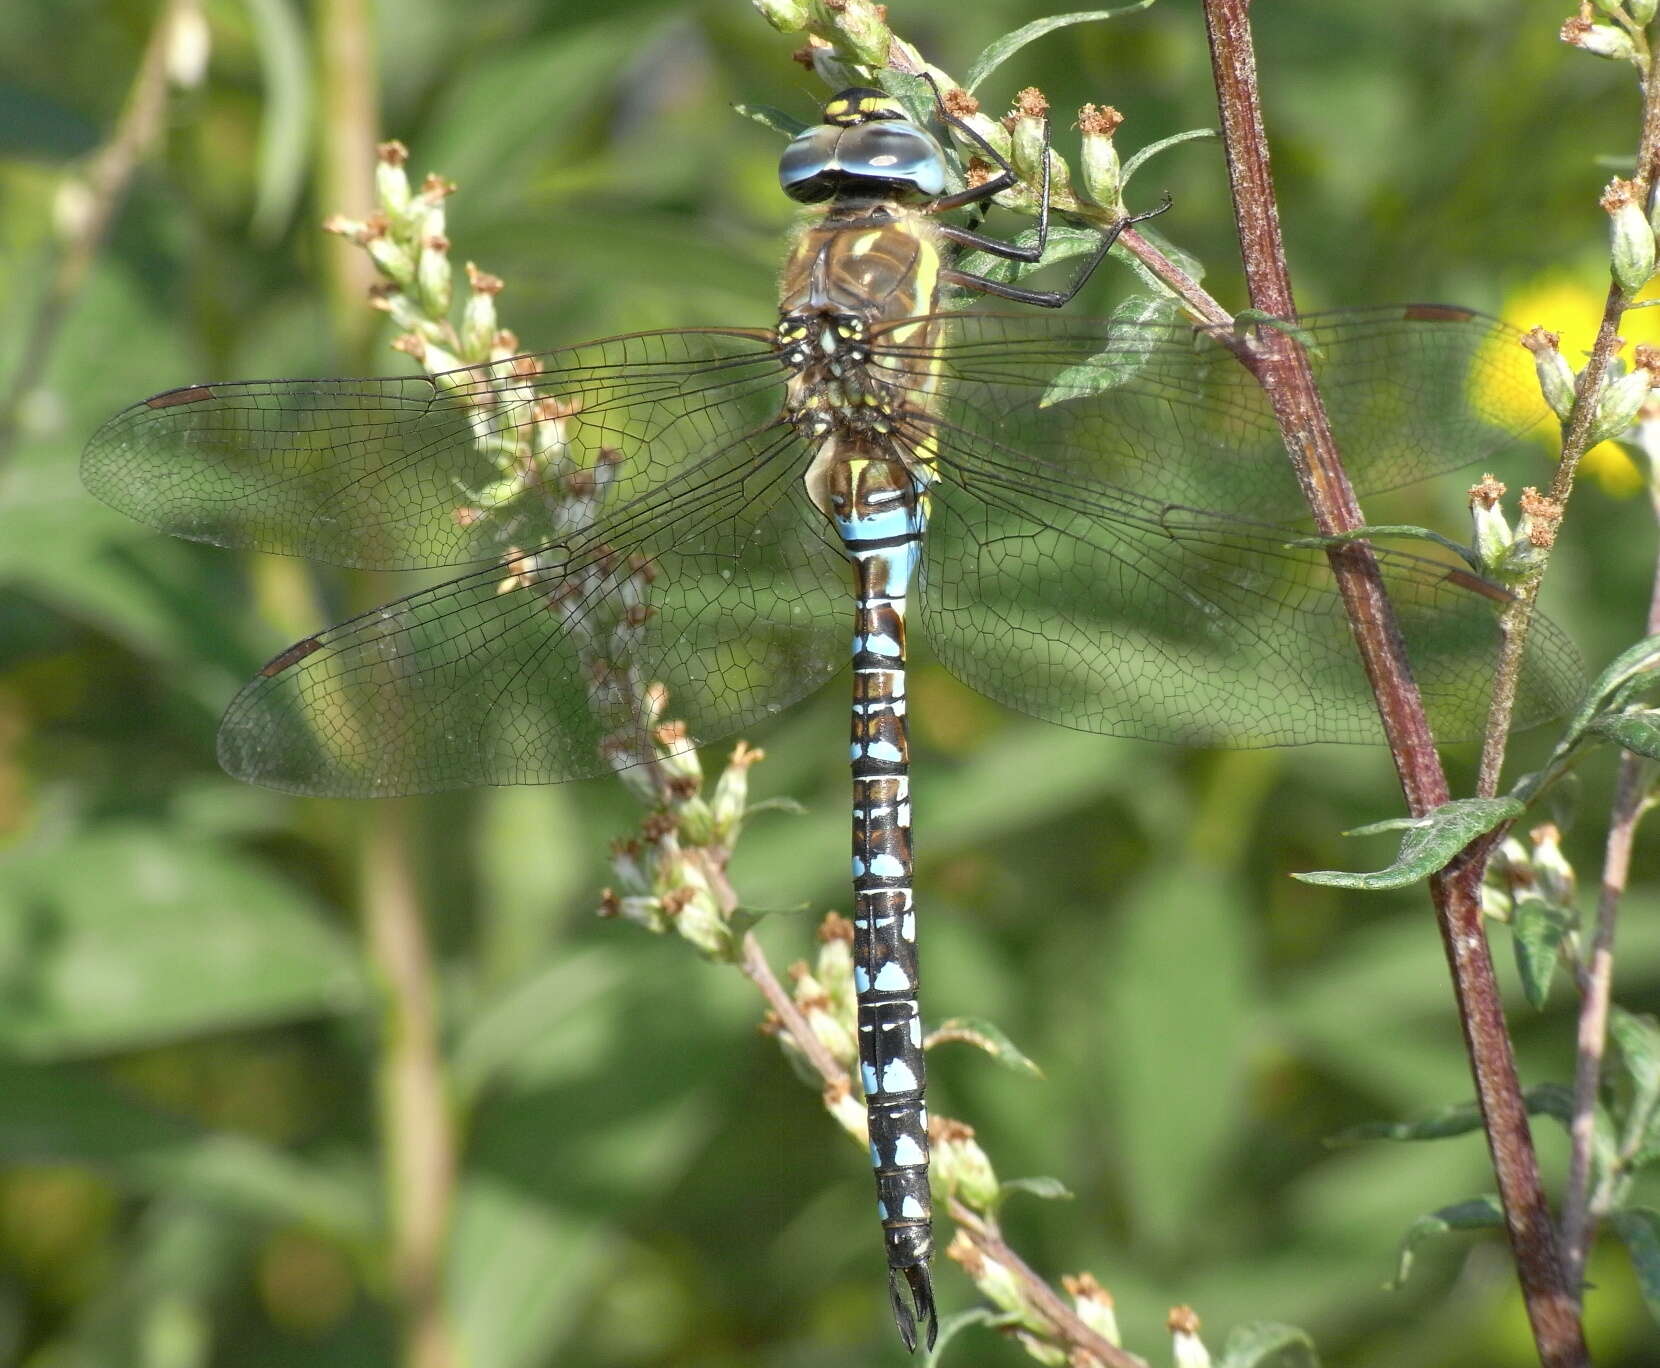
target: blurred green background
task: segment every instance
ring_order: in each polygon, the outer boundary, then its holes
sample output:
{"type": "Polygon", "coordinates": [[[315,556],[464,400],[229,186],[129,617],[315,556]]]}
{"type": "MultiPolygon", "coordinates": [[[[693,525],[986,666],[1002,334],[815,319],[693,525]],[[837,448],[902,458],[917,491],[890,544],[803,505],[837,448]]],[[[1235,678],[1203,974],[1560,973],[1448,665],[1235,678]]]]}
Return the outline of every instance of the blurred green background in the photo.
{"type": "MultiPolygon", "coordinates": [[[[126,402],[192,380],[405,371],[320,218],[363,211],[373,140],[393,135],[462,188],[449,205],[455,253],[507,278],[501,313],[530,348],[652,326],[771,323],[776,265],[793,210],[775,188],[776,135],[732,113],[735,100],[810,114],[823,93],[780,37],[737,0],[386,0],[379,5],[216,0],[205,7],[212,56],[200,81],[169,92],[160,135],[46,351],[32,352],[86,161],[114,127],[159,9],[151,0],[11,0],[0,9],[0,421],[11,428],[0,484],[0,1361],[41,1365],[388,1364],[398,1361],[380,1196],[386,1164],[373,1096],[387,1045],[362,920],[375,899],[414,900],[431,933],[441,1038],[466,1104],[443,1303],[476,1366],[896,1364],[865,1165],[755,1027],[760,1003],[742,978],[595,912],[612,842],[639,814],[614,782],[454,795],[390,808],[289,798],[236,785],[214,766],[215,721],[236,687],[279,647],[397,585],[171,541],[124,520],[80,492],[75,462],[92,428],[126,402]]],[[[1384,864],[1388,838],[1344,842],[1341,830],[1401,810],[1386,754],[1351,748],[1205,755],[1070,733],[1000,711],[930,667],[924,652],[912,694],[928,1011],[991,1018],[1044,1067],[1047,1081],[1025,1081],[960,1048],[934,1058],[935,1109],[973,1123],[1003,1176],[1054,1175],[1077,1200],[1011,1206],[1010,1238],[1045,1275],[1088,1267],[1115,1293],[1128,1347],[1166,1362],[1165,1309],[1191,1302],[1211,1335],[1259,1318],[1305,1325],[1332,1366],[1524,1365],[1534,1361],[1506,1252],[1496,1239],[1458,1237],[1429,1252],[1402,1291],[1382,1290],[1410,1219],[1490,1188],[1481,1140],[1328,1151],[1322,1138],[1354,1122],[1411,1115],[1470,1094],[1438,940],[1423,890],[1370,898],[1292,883],[1290,871],[1384,864]]],[[[1303,307],[1445,299],[1569,330],[1563,349],[1583,347],[1607,277],[1599,189],[1636,141],[1630,72],[1559,45],[1560,2],[1302,0],[1258,7],[1257,38],[1286,235],[1303,307]]],[[[1198,5],[1169,0],[1140,15],[1058,33],[1019,53],[980,94],[992,111],[1030,82],[1052,96],[1061,151],[1074,151],[1068,113],[1086,99],[1120,107],[1124,151],[1215,119],[1198,5]]],[[[846,910],[846,702],[837,685],[747,738],[767,749],[752,794],[798,798],[807,815],[758,818],[733,867],[748,904],[846,910]]],[[[1582,484],[1545,597],[1594,664],[1639,635],[1656,539],[1617,456],[1582,484]]],[[[1208,264],[1213,293],[1243,307],[1217,144],[1192,142],[1141,172],[1131,206],[1174,195],[1160,230],[1208,264]]],[[[894,0],[895,28],[959,75],[991,39],[1047,11],[1029,0],[894,0]]],[[[1587,1326],[1599,1365],[1660,1363],[1660,1340],[1618,1248],[1594,1256],[1587,1326]]],[[[1660,1005],[1660,857],[1645,843],[1626,906],[1616,998],[1636,1010],[1660,1005]]],[[[1494,935],[1527,1081],[1567,1078],[1573,1054],[1569,993],[1540,1015],[1521,1004],[1504,931],[1494,935]]],[[[1591,764],[1568,852],[1594,887],[1612,761],[1591,764]]],[[[1418,491],[1407,514],[1461,534],[1461,482],[1418,491]]],[[[773,917],[762,934],[779,965],[810,952],[812,918],[773,917]]],[[[1028,1362],[985,1335],[957,1345],[953,1362],[1028,1362]]],[[[972,1288],[942,1260],[945,1309],[972,1304],[972,1288]]],[[[1533,449],[1500,468],[1515,487],[1545,473],[1533,449]]],[[[1562,1136],[1539,1129],[1546,1174],[1563,1172],[1562,1136]]],[[[1516,767],[1543,753],[1544,735],[1518,740],[1516,767]]],[[[1468,792],[1472,755],[1450,761],[1468,792]]]]}

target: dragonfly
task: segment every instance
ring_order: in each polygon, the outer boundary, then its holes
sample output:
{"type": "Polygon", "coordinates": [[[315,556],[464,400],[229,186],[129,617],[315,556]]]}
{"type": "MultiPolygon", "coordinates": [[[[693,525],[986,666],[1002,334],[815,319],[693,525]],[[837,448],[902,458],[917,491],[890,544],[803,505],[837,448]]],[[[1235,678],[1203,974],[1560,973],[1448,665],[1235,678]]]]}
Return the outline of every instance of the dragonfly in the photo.
{"type": "MultiPolygon", "coordinates": [[[[780,184],[805,209],[783,269],[776,323],[635,333],[425,376],[197,384],[158,395],[116,415],[89,441],[82,476],[93,494],[160,530],[204,542],[384,570],[459,568],[459,574],[307,637],[274,657],[228,706],[217,751],[231,775],[292,793],[357,797],[582,779],[761,723],[851,664],[854,953],[860,1067],[893,1313],[908,1350],[936,1335],[907,725],[907,627],[917,625],[946,671],[1002,704],[1083,731],[1211,747],[1382,739],[1328,557],[1310,531],[1270,406],[1242,359],[1265,329],[1200,327],[1158,307],[1103,321],[1060,314],[1132,219],[1104,230],[1070,285],[1048,292],[966,269],[968,250],[1020,264],[1043,260],[1049,229],[1048,128],[1034,240],[1007,242],[979,231],[986,203],[1018,181],[1014,167],[937,99],[934,120],[873,87],[838,93],[782,153],[780,184]],[[992,167],[982,183],[955,189],[938,120],[992,167]],[[685,732],[672,743],[655,729],[665,689],[685,732]],[[996,313],[964,307],[978,293],[1037,308],[996,313]]],[[[1491,318],[1447,306],[1395,306],[1307,316],[1281,327],[1306,346],[1357,488],[1388,490],[1491,454],[1546,416],[1518,335],[1491,318]]],[[[1509,592],[1464,565],[1378,546],[1373,553],[1433,723],[1444,738],[1478,734],[1509,592]]],[[[1517,724],[1543,721],[1572,698],[1578,661],[1560,631],[1542,621],[1524,663],[1517,724]]]]}

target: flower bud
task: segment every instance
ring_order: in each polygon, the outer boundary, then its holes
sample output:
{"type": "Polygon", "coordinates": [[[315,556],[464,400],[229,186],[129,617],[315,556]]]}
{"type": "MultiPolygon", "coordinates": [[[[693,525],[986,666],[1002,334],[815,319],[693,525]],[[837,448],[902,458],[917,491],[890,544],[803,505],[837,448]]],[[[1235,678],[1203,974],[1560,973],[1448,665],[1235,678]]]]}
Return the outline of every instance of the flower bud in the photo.
{"type": "Polygon", "coordinates": [[[1000,1186],[989,1158],[979,1144],[971,1127],[947,1118],[937,1117],[930,1126],[930,1146],[936,1179],[943,1190],[957,1195],[969,1206],[980,1211],[991,1210],[1000,1194],[1000,1186]]]}
{"type": "Polygon", "coordinates": [[[463,309],[460,336],[462,350],[469,358],[484,359],[489,355],[492,340],[499,329],[494,299],[503,287],[503,281],[498,277],[479,270],[473,262],[467,262],[466,269],[470,291],[463,309]]]}
{"type": "Polygon", "coordinates": [[[885,18],[885,9],[867,0],[846,0],[830,13],[857,63],[880,69],[887,67],[892,34],[885,18]]]}
{"type": "Polygon", "coordinates": [[[1063,1289],[1074,1299],[1074,1308],[1080,1319],[1092,1330],[1113,1345],[1122,1345],[1121,1334],[1117,1321],[1113,1296],[1090,1274],[1086,1272],[1076,1275],[1062,1275],[1063,1289]]]}
{"type": "Polygon", "coordinates": [[[1490,572],[1502,563],[1512,544],[1513,534],[1506,519],[1500,502],[1506,487],[1488,473],[1469,492],[1469,505],[1473,526],[1472,545],[1483,568],[1490,572]]]}
{"type": "Polygon", "coordinates": [[[738,741],[728,762],[717,780],[711,806],[714,839],[730,848],[740,835],[748,801],[748,769],[765,757],[763,752],[738,741]]]}
{"type": "Polygon", "coordinates": [[[1028,1312],[1020,1282],[1005,1266],[990,1258],[959,1229],[947,1246],[946,1254],[961,1266],[982,1295],[1002,1310],[1022,1315],[1028,1312]]]}
{"type": "Polygon", "coordinates": [[[1631,19],[1640,25],[1647,25],[1654,17],[1660,5],[1656,0],[1626,0],[1624,8],[1631,19]]]}
{"type": "Polygon", "coordinates": [[[173,6],[173,20],[166,38],[166,68],[169,81],[179,89],[194,89],[200,85],[205,75],[211,51],[211,30],[201,10],[193,5],[173,6]]]}
{"type": "Polygon", "coordinates": [[[1656,260],[1655,232],[1636,196],[1637,187],[1633,181],[1616,178],[1609,184],[1599,202],[1610,217],[1612,271],[1625,293],[1634,294],[1654,275],[1656,260]]]}
{"type": "Polygon", "coordinates": [[[1648,398],[1653,382],[1652,374],[1644,367],[1637,368],[1610,381],[1599,396],[1596,416],[1589,437],[1590,444],[1623,434],[1634,423],[1648,398]]]}
{"type": "Polygon", "coordinates": [[[827,1110],[836,1121],[861,1147],[868,1146],[868,1119],[866,1107],[853,1093],[849,1082],[844,1078],[826,1087],[823,1099],[827,1110]]]}
{"type": "Polygon", "coordinates": [[[1212,1360],[1209,1352],[1199,1338],[1200,1323],[1197,1314],[1188,1306],[1178,1306],[1171,1309],[1167,1318],[1167,1327],[1173,1336],[1173,1359],[1175,1368],[1211,1368],[1212,1360]]]}
{"type": "MultiPolygon", "coordinates": [[[[452,271],[448,254],[449,240],[443,236],[434,236],[423,239],[417,261],[416,278],[423,304],[429,313],[437,318],[443,318],[449,312],[452,296],[452,271]]],[[[471,359],[483,360],[483,356],[475,356],[471,359]]]]}
{"type": "Polygon", "coordinates": [[[1559,349],[1559,335],[1536,326],[1523,337],[1522,344],[1534,355],[1535,367],[1542,394],[1559,420],[1566,421],[1571,411],[1576,398],[1575,388],[1576,378],[1571,367],[1559,349]]]}
{"type": "Polygon", "coordinates": [[[1079,110],[1078,125],[1081,135],[1080,171],[1084,190],[1095,203],[1115,213],[1122,209],[1121,163],[1113,135],[1123,121],[1123,116],[1111,106],[1099,107],[1087,103],[1079,110]]]}
{"type": "Polygon", "coordinates": [[[1560,847],[1560,831],[1553,823],[1545,823],[1529,832],[1529,836],[1533,846],[1532,863],[1538,877],[1540,891],[1549,903],[1558,908],[1572,908],[1577,895],[1577,875],[1560,847]]]}
{"type": "Polygon", "coordinates": [[[805,0],[753,0],[754,5],[765,21],[778,31],[784,33],[798,32],[806,26],[809,10],[805,0]]]}
{"type": "Polygon", "coordinates": [[[1577,46],[1591,54],[1612,60],[1632,60],[1636,54],[1635,44],[1624,30],[1615,26],[1594,24],[1588,19],[1576,16],[1565,21],[1560,28],[1560,39],[1571,45],[1577,46]]]}
{"type": "MultiPolygon", "coordinates": [[[[675,931],[707,957],[716,960],[730,959],[733,951],[733,941],[730,927],[707,887],[701,885],[701,878],[689,878],[688,882],[662,897],[663,911],[671,918],[675,931]]],[[[684,870],[691,877],[695,867],[688,861],[684,870]]]]}
{"type": "Polygon", "coordinates": [[[407,177],[406,167],[408,151],[404,144],[394,139],[378,145],[375,173],[376,198],[380,207],[390,218],[400,219],[406,214],[412,199],[412,194],[407,177]]]}

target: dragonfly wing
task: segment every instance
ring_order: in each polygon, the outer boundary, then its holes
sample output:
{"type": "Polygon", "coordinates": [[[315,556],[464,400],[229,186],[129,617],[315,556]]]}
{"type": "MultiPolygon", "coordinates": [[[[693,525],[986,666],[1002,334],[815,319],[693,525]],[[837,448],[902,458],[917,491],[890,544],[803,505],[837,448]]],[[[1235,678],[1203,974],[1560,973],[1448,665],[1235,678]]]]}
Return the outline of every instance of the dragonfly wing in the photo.
{"type": "Polygon", "coordinates": [[[732,330],[691,330],[626,336],[430,377],[272,381],[198,385],[158,395],[115,416],[92,437],[82,459],[82,479],[94,494],[129,515],[175,535],[224,546],[290,554],[348,566],[399,570],[494,559],[504,547],[556,540],[569,529],[569,487],[597,472],[626,490],[658,485],[702,452],[757,426],[779,411],[782,371],[767,334],[732,330]]]}
{"type": "Polygon", "coordinates": [[[667,716],[684,722],[697,742],[714,740],[772,713],[820,684],[846,660],[846,563],[802,491],[794,430],[776,423],[725,445],[659,488],[556,543],[510,553],[499,562],[339,624],[282,652],[233,700],[220,731],[220,761],[237,777],[288,791],[346,797],[416,793],[476,785],[555,782],[603,772],[645,754],[656,716],[641,700],[651,685],[667,687],[667,716]]]}
{"type": "MultiPolygon", "coordinates": [[[[1232,349],[1240,340],[1231,332],[1206,331],[1184,322],[1112,321],[971,313],[956,316],[926,353],[946,379],[940,412],[959,427],[981,432],[1080,480],[1110,482],[1147,497],[1275,521],[1297,521],[1307,514],[1267,397],[1232,349]]],[[[1296,326],[1305,343],[1352,483],[1362,492],[1393,488],[1482,459],[1540,422],[1547,412],[1519,333],[1484,315],[1438,306],[1400,306],[1311,316],[1296,326]]],[[[873,340],[876,361],[901,385],[918,359],[913,350],[873,340]]]]}
{"type": "MultiPolygon", "coordinates": [[[[933,433],[939,467],[919,592],[922,629],[945,666],[971,687],[1031,715],[1091,731],[1200,745],[1253,746],[1383,739],[1372,699],[1325,552],[1290,545],[1302,531],[1158,501],[1042,463],[983,436],[942,424],[933,433]]],[[[1382,550],[1374,551],[1438,737],[1451,740],[1480,734],[1499,645],[1498,614],[1508,595],[1458,565],[1382,550]]],[[[1580,669],[1572,647],[1554,626],[1541,620],[1534,629],[1515,724],[1528,725],[1563,711],[1576,695],[1580,669]]]]}

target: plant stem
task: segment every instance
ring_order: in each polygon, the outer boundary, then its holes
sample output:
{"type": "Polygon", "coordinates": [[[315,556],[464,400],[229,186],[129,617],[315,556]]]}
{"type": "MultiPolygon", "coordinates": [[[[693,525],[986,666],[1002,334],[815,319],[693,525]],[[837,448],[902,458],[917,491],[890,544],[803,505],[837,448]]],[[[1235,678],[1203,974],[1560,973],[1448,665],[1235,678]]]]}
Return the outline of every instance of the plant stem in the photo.
{"type": "Polygon", "coordinates": [[[392,1277],[402,1327],[404,1368],[455,1368],[458,1362],[443,1303],[443,1257],[455,1187],[455,1139],[440,1050],[433,967],[421,908],[410,871],[409,804],[389,798],[372,805],[364,866],[363,911],[366,957],[377,976],[383,999],[378,1065],[378,1088],[392,1277]]]}
{"type": "Polygon", "coordinates": [[[167,0],[155,22],[125,102],[110,137],[91,158],[82,177],[87,197],[73,228],[68,231],[48,284],[27,327],[16,368],[0,396],[0,461],[8,458],[19,420],[19,412],[47,369],[56,338],[121,206],[137,166],[158,139],[166,106],[170,53],[181,24],[199,18],[196,0],[167,0]]]}
{"type": "MultiPolygon", "coordinates": [[[[1546,1368],[1568,1368],[1589,1363],[1575,1300],[1564,1280],[1482,921],[1475,878],[1464,877],[1463,854],[1430,883],[1509,1234],[1536,1343],[1546,1368]]],[[[1296,317],[1269,171],[1246,0],[1205,0],[1205,10],[1226,152],[1249,294],[1253,307],[1278,317],[1296,317]]],[[[1420,815],[1448,800],[1447,783],[1392,611],[1369,547],[1350,543],[1327,551],[1364,667],[1371,685],[1410,812],[1420,815]]],[[[1321,534],[1329,535],[1363,525],[1359,509],[1336,448],[1304,353],[1278,332],[1255,366],[1273,406],[1295,469],[1321,534]]]]}
{"type": "MultiPolygon", "coordinates": [[[[1589,1192],[1596,1109],[1605,1047],[1613,968],[1613,950],[1620,902],[1626,889],[1636,828],[1647,808],[1650,767],[1639,755],[1626,750],[1621,757],[1607,835],[1594,936],[1583,974],[1581,1003],[1578,1021],[1570,1161],[1562,1218],[1564,1264],[1570,1287],[1577,1297],[1582,1291],[1585,1265],[1599,1214],[1589,1192]]],[[[1647,621],[1647,634],[1660,633],[1660,561],[1657,557],[1647,621]]],[[[1650,478],[1649,490],[1658,526],[1660,522],[1660,485],[1650,478]]]]}

